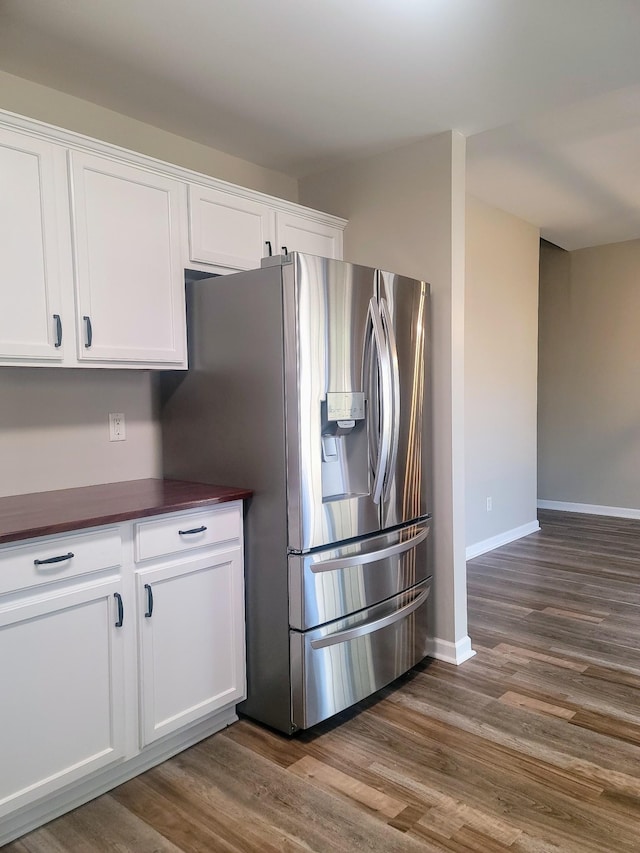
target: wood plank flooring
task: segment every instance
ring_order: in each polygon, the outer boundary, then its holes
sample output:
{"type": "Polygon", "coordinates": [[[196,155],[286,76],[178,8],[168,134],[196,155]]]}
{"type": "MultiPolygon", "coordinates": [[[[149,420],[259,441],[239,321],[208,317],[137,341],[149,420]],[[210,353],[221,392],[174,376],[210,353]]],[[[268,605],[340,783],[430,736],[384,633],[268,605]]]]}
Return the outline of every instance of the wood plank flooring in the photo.
{"type": "Polygon", "coordinates": [[[488,853],[496,851],[602,853],[640,851],[640,522],[546,512],[540,512],[542,531],[468,562],[469,630],[477,656],[460,667],[428,661],[376,697],[292,740],[244,720],[115,790],[7,846],[4,853],[58,853],[62,851],[175,852],[362,851],[446,851],[488,853]]]}

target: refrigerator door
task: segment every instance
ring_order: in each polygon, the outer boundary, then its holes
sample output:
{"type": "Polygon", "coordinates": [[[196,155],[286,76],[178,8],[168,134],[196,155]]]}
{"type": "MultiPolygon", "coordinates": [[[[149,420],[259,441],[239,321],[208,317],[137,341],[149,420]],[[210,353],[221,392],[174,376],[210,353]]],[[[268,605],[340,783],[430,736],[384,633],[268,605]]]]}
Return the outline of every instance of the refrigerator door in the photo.
{"type": "Polygon", "coordinates": [[[429,285],[424,282],[380,271],[379,306],[391,363],[392,385],[391,393],[392,429],[382,497],[382,528],[398,525],[431,514],[431,499],[429,485],[431,478],[431,454],[429,426],[431,421],[429,377],[430,373],[430,316],[429,285]]]}
{"type": "Polygon", "coordinates": [[[427,578],[431,573],[431,520],[427,519],[421,523],[409,525],[399,530],[388,531],[364,539],[305,555],[290,555],[288,559],[289,577],[289,611],[290,627],[303,631],[361,610],[391,597],[427,578]]]}
{"type": "Polygon", "coordinates": [[[427,654],[428,612],[428,598],[430,591],[430,579],[376,606],[306,633],[290,631],[292,677],[291,682],[292,715],[294,728],[307,728],[348,707],[394,680],[421,660],[427,654]]]}
{"type": "MultiPolygon", "coordinates": [[[[377,326],[377,339],[371,329],[371,305],[377,306],[377,272],[373,269],[294,252],[282,260],[285,351],[285,376],[288,526],[290,551],[301,551],[368,534],[380,530],[380,511],[372,493],[376,476],[370,465],[369,433],[372,428],[377,432],[378,403],[371,396],[364,358],[371,358],[376,367],[385,350],[381,320],[377,326]]],[[[385,375],[391,383],[390,368],[385,375]]],[[[377,384],[372,395],[377,396],[377,384]]]]}

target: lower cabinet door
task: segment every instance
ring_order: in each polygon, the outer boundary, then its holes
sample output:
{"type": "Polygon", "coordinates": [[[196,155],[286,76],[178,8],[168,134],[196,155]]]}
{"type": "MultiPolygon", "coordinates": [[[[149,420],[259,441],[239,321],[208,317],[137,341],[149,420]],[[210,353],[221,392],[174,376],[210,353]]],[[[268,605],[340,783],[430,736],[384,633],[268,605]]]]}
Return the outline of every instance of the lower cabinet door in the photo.
{"type": "Polygon", "coordinates": [[[124,650],[122,632],[115,624],[121,621],[121,582],[111,581],[3,607],[0,611],[0,670],[2,682],[2,698],[0,702],[0,817],[58,789],[124,756],[124,650]]]}
{"type": "Polygon", "coordinates": [[[191,722],[239,701],[245,696],[244,583],[241,552],[238,548],[217,555],[161,568],[141,570],[136,573],[141,679],[141,747],[191,722]]]}

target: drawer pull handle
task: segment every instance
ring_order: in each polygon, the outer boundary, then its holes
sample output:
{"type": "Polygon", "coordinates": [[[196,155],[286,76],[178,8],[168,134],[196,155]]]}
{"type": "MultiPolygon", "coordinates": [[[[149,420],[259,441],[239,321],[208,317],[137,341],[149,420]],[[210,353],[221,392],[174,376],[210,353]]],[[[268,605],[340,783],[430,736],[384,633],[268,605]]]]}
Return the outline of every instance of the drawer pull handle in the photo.
{"type": "Polygon", "coordinates": [[[90,348],[92,345],[92,325],[91,318],[85,314],[82,319],[85,321],[86,329],[86,337],[85,348],[90,348]]]}
{"type": "Polygon", "coordinates": [[[200,533],[206,531],[207,527],[204,525],[196,528],[185,530],[180,530],[178,531],[180,535],[188,535],[200,533]]]}
{"type": "Polygon", "coordinates": [[[150,584],[145,584],[144,587],[147,593],[147,609],[144,615],[146,619],[152,617],[154,601],[153,600],[153,594],[152,589],[150,584]]]}
{"type": "Polygon", "coordinates": [[[124,612],[123,605],[122,596],[117,592],[113,594],[117,602],[118,612],[118,618],[115,623],[115,627],[118,628],[122,627],[123,623],[124,612]]]}
{"type": "Polygon", "coordinates": [[[69,560],[74,557],[74,552],[69,552],[66,554],[57,556],[41,560],[36,558],[34,561],[34,565],[38,566],[45,565],[53,564],[69,560]]]}
{"type": "Polygon", "coordinates": [[[61,347],[62,341],[62,325],[61,318],[59,314],[53,314],[53,318],[55,322],[56,326],[56,341],[54,345],[55,349],[61,347]]]}

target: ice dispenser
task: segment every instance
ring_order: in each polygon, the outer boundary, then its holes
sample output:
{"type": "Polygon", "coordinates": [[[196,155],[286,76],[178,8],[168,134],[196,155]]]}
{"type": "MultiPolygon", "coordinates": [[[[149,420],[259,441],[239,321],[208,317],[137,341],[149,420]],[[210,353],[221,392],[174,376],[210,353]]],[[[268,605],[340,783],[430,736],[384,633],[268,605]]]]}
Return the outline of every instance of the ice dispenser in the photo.
{"type": "Polygon", "coordinates": [[[321,434],[322,448],[322,480],[323,500],[329,500],[349,495],[368,494],[368,474],[367,443],[365,423],[365,396],[363,392],[327,392],[326,399],[321,405],[322,428],[321,434]]]}

